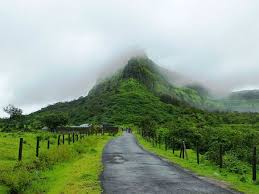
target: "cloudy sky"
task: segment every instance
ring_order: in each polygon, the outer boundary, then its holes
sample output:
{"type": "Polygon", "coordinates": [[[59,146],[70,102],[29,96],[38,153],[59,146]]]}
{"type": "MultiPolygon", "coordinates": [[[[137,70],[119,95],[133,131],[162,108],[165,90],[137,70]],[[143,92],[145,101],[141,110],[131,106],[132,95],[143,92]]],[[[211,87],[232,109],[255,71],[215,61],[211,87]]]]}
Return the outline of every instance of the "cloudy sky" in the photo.
{"type": "MultiPolygon", "coordinates": [[[[24,109],[26,114],[49,104],[61,101],[73,99],[86,94],[103,72],[112,71],[117,68],[110,65],[120,62],[129,53],[133,53],[139,50],[144,50],[150,58],[160,65],[206,84],[220,92],[250,88],[259,88],[259,0],[162,0],[73,0],[0,0],[0,108],[11,103],[24,109]]],[[[0,111],[0,117],[5,115],[0,111]]]]}

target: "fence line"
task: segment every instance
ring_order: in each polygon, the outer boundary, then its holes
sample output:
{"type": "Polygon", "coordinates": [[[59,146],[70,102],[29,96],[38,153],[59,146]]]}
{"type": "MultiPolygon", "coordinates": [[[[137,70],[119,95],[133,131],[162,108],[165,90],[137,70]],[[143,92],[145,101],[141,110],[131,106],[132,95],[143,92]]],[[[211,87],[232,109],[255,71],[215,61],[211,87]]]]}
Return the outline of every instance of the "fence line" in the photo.
{"type": "MultiPolygon", "coordinates": [[[[174,137],[168,138],[170,137],[164,136],[163,139],[164,137],[163,141],[161,140],[161,136],[160,134],[158,135],[149,131],[140,130],[139,128],[138,133],[138,134],[142,136],[145,140],[151,143],[152,143],[153,147],[155,146],[159,148],[161,148],[161,142],[165,142],[163,143],[166,145],[164,145],[166,152],[168,149],[172,149],[173,153],[174,154],[175,154],[176,142],[174,137]]],[[[257,163],[256,146],[253,147],[252,156],[252,160],[251,164],[252,168],[252,180],[255,182],[257,179],[257,168],[257,163]]],[[[222,169],[224,167],[223,158],[224,148],[222,144],[222,143],[219,144],[218,155],[218,164],[220,169],[222,169]]],[[[184,139],[180,144],[180,153],[179,157],[183,159],[187,159],[188,161],[188,155],[185,142],[184,139]]],[[[200,149],[199,144],[200,143],[196,142],[196,157],[197,163],[199,166],[200,162],[200,149]]]]}
{"type": "MultiPolygon", "coordinates": [[[[96,137],[99,133],[101,135],[105,135],[105,133],[108,133],[109,135],[113,135],[113,136],[118,133],[118,128],[115,129],[117,130],[112,131],[111,129],[105,130],[104,129],[96,131],[92,130],[88,130],[80,131],[80,133],[73,131],[72,136],[72,142],[75,143],[75,141],[79,142],[79,138],[82,139],[86,136],[96,135],[96,137]]],[[[68,138],[68,145],[72,144],[71,143],[71,134],[72,130],[70,131],[65,132],[67,133],[58,134],[57,144],[58,148],[61,144],[61,134],[62,136],[62,143],[64,146],[65,142],[65,134],[67,134],[68,138]]],[[[20,138],[19,142],[18,153],[18,161],[22,161],[23,155],[23,150],[24,138],[20,138]]],[[[40,151],[40,147],[41,137],[37,136],[36,139],[36,157],[39,157],[40,151]]],[[[47,148],[49,151],[50,147],[50,137],[48,137],[47,142],[47,148]]]]}

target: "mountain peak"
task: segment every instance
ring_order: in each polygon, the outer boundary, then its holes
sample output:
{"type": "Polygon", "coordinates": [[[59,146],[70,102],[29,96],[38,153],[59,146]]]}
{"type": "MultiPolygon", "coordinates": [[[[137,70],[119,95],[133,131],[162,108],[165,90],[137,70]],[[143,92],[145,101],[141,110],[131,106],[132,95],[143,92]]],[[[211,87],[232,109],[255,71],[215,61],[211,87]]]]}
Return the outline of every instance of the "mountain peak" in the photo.
{"type": "Polygon", "coordinates": [[[155,79],[157,71],[156,70],[154,62],[145,56],[137,56],[139,57],[134,57],[129,60],[122,73],[122,78],[125,79],[130,79],[130,78],[138,80],[138,81],[146,86],[150,89],[152,89],[154,86],[155,79]]]}

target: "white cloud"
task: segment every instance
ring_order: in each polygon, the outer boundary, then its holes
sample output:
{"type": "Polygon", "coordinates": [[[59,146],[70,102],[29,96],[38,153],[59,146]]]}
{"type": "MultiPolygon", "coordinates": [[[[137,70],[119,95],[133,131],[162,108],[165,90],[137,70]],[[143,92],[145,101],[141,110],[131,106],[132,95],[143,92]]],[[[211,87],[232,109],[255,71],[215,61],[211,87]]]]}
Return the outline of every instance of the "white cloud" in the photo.
{"type": "Polygon", "coordinates": [[[41,106],[58,101],[72,99],[81,95],[85,95],[95,82],[97,75],[109,69],[111,60],[125,52],[130,48],[143,48],[153,60],[171,69],[200,80],[204,83],[208,83],[214,88],[220,91],[228,91],[232,89],[259,85],[258,75],[259,71],[259,25],[257,21],[259,16],[259,2],[255,0],[220,0],[216,1],[198,0],[191,1],[187,0],[167,0],[163,1],[149,0],[133,0],[129,1],[111,0],[104,1],[72,0],[12,0],[0,2],[0,106],[12,103],[24,108],[27,113],[41,106]]]}

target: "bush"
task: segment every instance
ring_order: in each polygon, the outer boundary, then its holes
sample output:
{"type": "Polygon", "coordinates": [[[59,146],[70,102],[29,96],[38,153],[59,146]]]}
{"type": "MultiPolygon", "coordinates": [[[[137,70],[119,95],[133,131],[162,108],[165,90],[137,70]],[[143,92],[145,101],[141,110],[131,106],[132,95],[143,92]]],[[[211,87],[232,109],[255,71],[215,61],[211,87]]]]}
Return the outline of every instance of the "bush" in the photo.
{"type": "Polygon", "coordinates": [[[75,143],[74,148],[76,152],[76,153],[81,154],[86,153],[87,152],[86,147],[84,144],[76,144],[75,143]]]}
{"type": "Polygon", "coordinates": [[[17,193],[25,190],[25,189],[30,183],[32,181],[33,177],[32,173],[28,171],[26,167],[22,165],[18,165],[11,171],[5,171],[0,174],[2,174],[0,177],[0,182],[2,182],[10,188],[10,192],[13,193],[17,193]]]}
{"type": "MultiPolygon", "coordinates": [[[[247,164],[239,160],[238,159],[233,153],[226,153],[224,156],[223,163],[224,167],[230,172],[232,172],[238,174],[244,175],[245,174],[249,171],[248,166],[247,164]]],[[[244,180],[243,178],[242,180],[244,180]]]]}
{"type": "Polygon", "coordinates": [[[62,145],[57,148],[48,150],[49,151],[42,152],[39,157],[39,161],[41,165],[40,169],[41,168],[48,167],[56,163],[69,160],[70,159],[75,157],[76,156],[76,152],[67,145],[62,145]]]}

